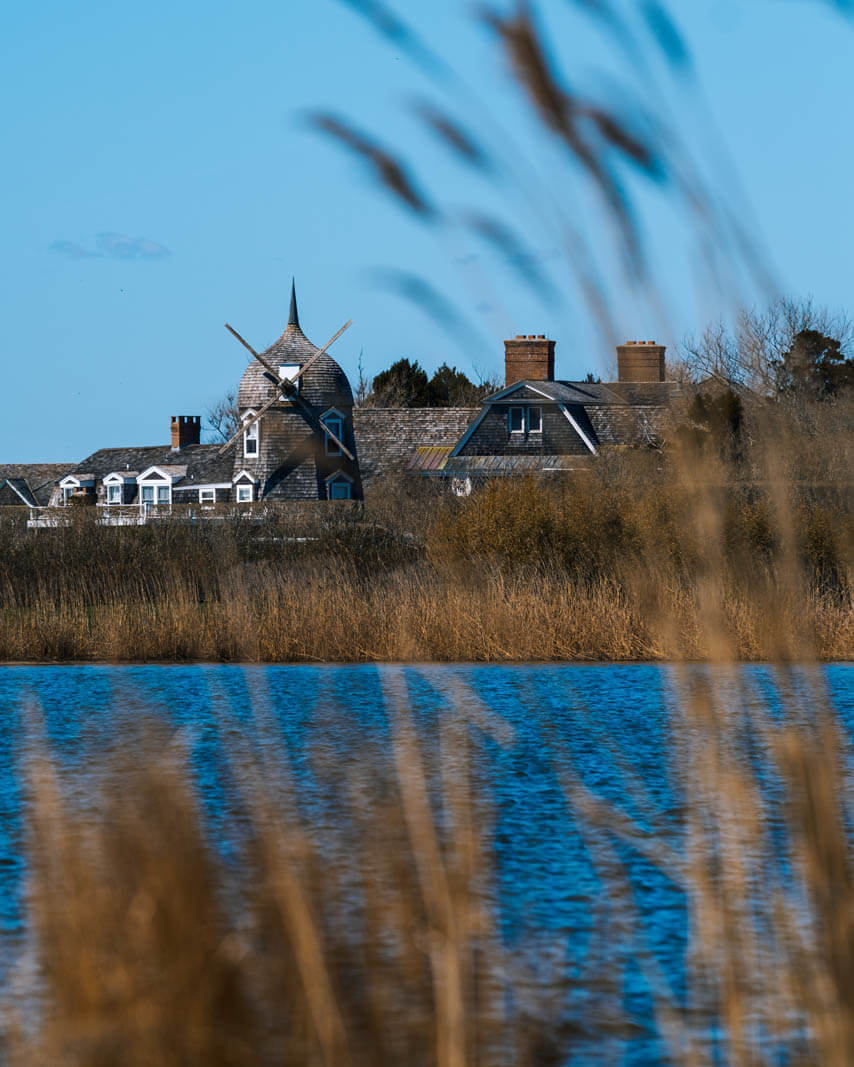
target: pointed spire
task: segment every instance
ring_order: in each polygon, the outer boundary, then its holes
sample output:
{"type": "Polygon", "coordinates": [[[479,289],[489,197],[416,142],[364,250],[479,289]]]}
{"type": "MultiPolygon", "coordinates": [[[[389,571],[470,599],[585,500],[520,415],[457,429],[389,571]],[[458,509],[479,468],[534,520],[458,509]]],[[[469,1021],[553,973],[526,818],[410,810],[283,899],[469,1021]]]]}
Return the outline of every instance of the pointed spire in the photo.
{"type": "Polygon", "coordinates": [[[299,322],[294,280],[292,277],[292,287],[289,312],[288,325],[292,325],[299,328],[299,322]]]}

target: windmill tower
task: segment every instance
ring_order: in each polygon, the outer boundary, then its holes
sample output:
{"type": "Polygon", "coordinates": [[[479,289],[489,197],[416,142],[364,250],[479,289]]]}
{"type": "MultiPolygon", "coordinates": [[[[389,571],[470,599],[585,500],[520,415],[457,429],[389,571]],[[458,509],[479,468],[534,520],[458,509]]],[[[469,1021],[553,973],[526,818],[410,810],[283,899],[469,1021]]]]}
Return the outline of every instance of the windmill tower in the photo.
{"type": "Polygon", "coordinates": [[[300,328],[295,289],[293,282],[288,322],[282,335],[259,355],[230,326],[226,326],[254,356],[240,382],[237,404],[243,428],[221,449],[235,448],[234,473],[235,497],[239,500],[312,500],[363,499],[353,428],[353,395],[345,372],[325,351],[349,325],[349,321],[321,350],[309,341],[300,328]]]}

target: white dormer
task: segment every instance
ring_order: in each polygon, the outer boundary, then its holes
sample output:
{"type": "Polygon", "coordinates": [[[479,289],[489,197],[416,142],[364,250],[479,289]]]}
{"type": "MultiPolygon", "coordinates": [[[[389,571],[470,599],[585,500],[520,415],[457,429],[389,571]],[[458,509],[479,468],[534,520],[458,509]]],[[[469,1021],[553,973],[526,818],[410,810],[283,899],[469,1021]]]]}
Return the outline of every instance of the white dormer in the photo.
{"type": "Polygon", "coordinates": [[[139,475],[137,482],[139,489],[139,501],[142,508],[146,509],[151,506],[159,506],[170,507],[172,502],[172,486],[186,475],[187,466],[153,466],[148,468],[139,475]]]}
{"type": "Polygon", "coordinates": [[[90,492],[94,492],[95,482],[95,474],[68,474],[58,483],[62,493],[62,502],[65,506],[69,503],[74,492],[82,489],[90,492]]]}
{"type": "Polygon", "coordinates": [[[233,479],[234,500],[239,503],[247,503],[252,502],[257,499],[257,488],[259,484],[258,479],[253,476],[250,472],[244,469],[239,472],[233,479]]]}
{"type": "Polygon", "coordinates": [[[110,505],[117,505],[125,503],[129,494],[126,487],[136,486],[137,480],[137,472],[125,470],[111,472],[102,479],[105,492],[105,504],[110,505]]]}

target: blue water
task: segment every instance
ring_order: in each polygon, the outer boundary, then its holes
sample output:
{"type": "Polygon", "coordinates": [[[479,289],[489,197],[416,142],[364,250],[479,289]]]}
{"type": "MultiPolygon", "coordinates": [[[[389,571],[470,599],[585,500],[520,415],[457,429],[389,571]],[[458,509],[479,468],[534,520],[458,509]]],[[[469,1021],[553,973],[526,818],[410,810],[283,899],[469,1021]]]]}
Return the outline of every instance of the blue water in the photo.
{"type": "MultiPolygon", "coordinates": [[[[244,744],[290,766],[303,818],[319,826],[346,820],[340,769],[387,759],[392,709],[407,710],[416,727],[428,768],[440,766],[439,738],[452,708],[463,713],[472,742],[474,774],[491,799],[499,929],[506,946],[532,971],[556,966],[567,985],[567,1013],[572,1017],[593,1016],[602,992],[585,985],[585,973],[606,970],[634,1034],[609,1051],[600,1044],[590,1062],[657,1063],[665,1059],[653,1018],[650,961],[678,1005],[686,998],[687,907],[683,892],[641,847],[643,840],[682,849],[681,813],[691,784],[680,761],[685,739],[678,722],[678,691],[689,677],[704,676],[704,668],[674,669],[650,665],[377,667],[373,666],[141,666],[73,665],[0,667],[0,930],[13,937],[26,931],[26,761],[36,746],[45,742],[68,785],[84,792],[90,775],[135,742],[135,721],[153,716],[167,724],[167,735],[185,749],[213,842],[226,862],[240,848],[239,800],[231,778],[235,751],[244,744]],[[609,811],[628,816],[637,830],[639,848],[573,814],[566,788],[606,802],[609,811]]],[[[754,713],[777,718],[812,715],[823,692],[851,736],[854,725],[854,665],[831,665],[815,673],[795,670],[783,677],[769,667],[753,666],[712,675],[715,691],[738,715],[738,744],[762,774],[762,747],[752,727],[754,713]]]]}

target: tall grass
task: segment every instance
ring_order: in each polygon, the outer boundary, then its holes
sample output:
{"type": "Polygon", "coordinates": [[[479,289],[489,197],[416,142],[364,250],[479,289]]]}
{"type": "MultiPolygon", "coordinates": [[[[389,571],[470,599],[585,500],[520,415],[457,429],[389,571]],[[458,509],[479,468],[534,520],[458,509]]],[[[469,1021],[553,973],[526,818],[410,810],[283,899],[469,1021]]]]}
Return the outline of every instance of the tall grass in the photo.
{"type": "Polygon", "coordinates": [[[796,633],[799,651],[824,660],[848,658],[854,645],[851,599],[854,534],[850,486],[840,469],[806,481],[794,470],[732,468],[713,456],[650,453],[604,456],[596,468],[556,483],[533,478],[491,482],[464,500],[450,496],[431,484],[400,483],[377,488],[363,509],[287,508],[263,519],[234,516],[195,525],[179,518],[146,528],[102,527],[90,509],[78,509],[66,528],[27,531],[11,522],[0,523],[0,660],[467,661],[717,659],[724,640],[728,656],[744,660],[792,658],[797,651],[787,635],[796,633]]]}
{"type": "Polygon", "coordinates": [[[526,481],[494,483],[463,501],[397,489],[359,511],[204,525],[108,530],[80,517],[71,528],[25,535],[4,529],[2,639],[5,657],[321,660],[707,659],[713,667],[676,666],[678,705],[667,727],[678,801],[659,819],[642,770],[605,735],[597,740],[620,767],[622,798],[606,802],[560,753],[569,744],[554,723],[543,747],[597,875],[597,886],[563,886],[588,904],[597,947],[577,973],[565,965],[566,946],[534,944],[531,973],[500,935],[492,791],[471,749],[486,729],[495,745],[513,748],[513,730],[464,695],[418,743],[394,668],[383,673],[392,737],[387,748],[348,753],[339,763],[318,755],[346,803],[336,821],[306,812],[286,767],[234,730],[230,758],[239,787],[238,859],[213,853],[186,774],[160,732],[123,735],[127,761],[107,762],[99,789],[67,790],[47,751],[32,768],[29,915],[42,984],[33,1014],[6,1030],[11,1063],[108,1064],[486,1065],[613,1061],[632,1043],[638,1024],[614,971],[613,938],[630,942],[652,1000],[663,1052],[672,1062],[754,1064],[774,1058],[842,1066],[854,1058],[850,739],[842,735],[816,674],[789,666],[851,655],[851,514],[843,478],[799,479],[787,452],[766,448],[764,473],[729,470],[717,455],[693,454],[685,467],[663,455],[607,457],[589,476],[559,485],[526,481]],[[689,923],[684,989],[674,989],[640,931],[631,857],[639,857],[685,896],[689,923]],[[776,662],[781,703],[762,706],[737,672],[742,657],[776,662]]]}

